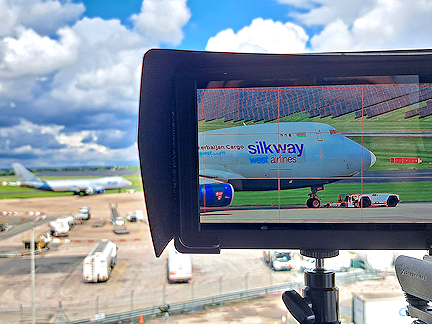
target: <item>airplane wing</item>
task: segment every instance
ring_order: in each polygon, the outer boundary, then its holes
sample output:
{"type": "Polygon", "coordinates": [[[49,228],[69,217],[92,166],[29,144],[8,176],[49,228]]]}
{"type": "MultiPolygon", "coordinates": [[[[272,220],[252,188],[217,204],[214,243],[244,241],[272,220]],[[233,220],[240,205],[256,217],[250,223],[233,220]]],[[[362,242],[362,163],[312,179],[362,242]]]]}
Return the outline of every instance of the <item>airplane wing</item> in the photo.
{"type": "Polygon", "coordinates": [[[201,169],[200,167],[199,174],[199,178],[200,184],[223,183],[229,179],[244,179],[245,177],[229,170],[229,169],[224,168],[223,170],[211,169],[205,168],[207,169],[201,169]]]}

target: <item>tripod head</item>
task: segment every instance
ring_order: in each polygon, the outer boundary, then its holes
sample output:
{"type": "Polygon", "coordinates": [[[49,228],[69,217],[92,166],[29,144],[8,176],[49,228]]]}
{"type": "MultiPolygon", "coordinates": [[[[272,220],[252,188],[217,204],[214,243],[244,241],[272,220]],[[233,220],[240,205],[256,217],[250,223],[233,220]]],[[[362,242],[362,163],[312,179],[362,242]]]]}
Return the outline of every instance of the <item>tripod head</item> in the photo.
{"type": "Polygon", "coordinates": [[[288,290],[283,293],[282,298],[286,306],[295,319],[301,324],[340,324],[339,317],[339,302],[338,289],[335,285],[335,272],[324,269],[324,258],[336,257],[340,252],[337,250],[301,250],[300,253],[305,256],[315,258],[315,268],[304,272],[305,278],[305,284],[302,289],[303,298],[294,290],[288,290]]]}
{"type": "Polygon", "coordinates": [[[405,294],[406,299],[408,303],[407,310],[408,315],[419,320],[413,322],[413,323],[424,324],[432,324],[432,309],[428,304],[432,299],[432,257],[429,255],[424,256],[422,260],[401,255],[395,261],[395,271],[401,287],[405,294]]]}

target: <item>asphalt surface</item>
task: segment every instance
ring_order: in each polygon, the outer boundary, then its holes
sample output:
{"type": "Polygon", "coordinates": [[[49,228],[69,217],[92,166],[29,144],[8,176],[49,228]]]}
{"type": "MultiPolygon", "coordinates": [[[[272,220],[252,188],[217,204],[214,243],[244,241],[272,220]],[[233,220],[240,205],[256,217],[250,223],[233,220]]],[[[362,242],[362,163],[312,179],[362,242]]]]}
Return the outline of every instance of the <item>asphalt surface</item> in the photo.
{"type": "Polygon", "coordinates": [[[432,202],[421,202],[419,203],[399,203],[396,207],[342,208],[325,208],[323,207],[315,209],[302,206],[284,206],[280,209],[276,208],[271,208],[265,209],[257,207],[252,209],[248,208],[243,208],[239,209],[235,208],[211,212],[201,213],[201,223],[306,223],[403,223],[431,223],[432,202]]]}
{"type": "MultiPolygon", "coordinates": [[[[167,304],[197,298],[203,298],[217,294],[269,286],[283,283],[302,282],[303,276],[299,269],[288,272],[274,272],[263,262],[261,250],[224,250],[218,255],[192,255],[193,277],[191,283],[181,284],[168,284],[166,276],[166,252],[159,258],[155,257],[150,236],[149,226],[145,222],[127,223],[128,235],[114,235],[112,226],[108,222],[110,218],[109,204],[118,203],[121,216],[140,208],[145,211],[142,193],[128,194],[123,193],[81,197],[60,197],[2,200],[2,207],[6,210],[14,211],[14,216],[7,216],[7,221],[14,224],[15,234],[10,236],[0,232],[0,250],[23,251],[23,241],[29,238],[29,223],[35,217],[29,215],[28,211],[42,211],[50,218],[79,211],[79,207],[86,205],[91,208],[92,218],[81,225],[76,225],[65,242],[52,244],[50,250],[36,256],[36,305],[38,322],[50,322],[58,314],[60,301],[64,310],[70,320],[87,318],[99,312],[108,314],[127,311],[131,308],[131,300],[135,309],[167,304]],[[82,260],[98,240],[104,238],[110,239],[118,245],[118,261],[109,280],[105,283],[87,284],[82,281],[82,260]],[[94,222],[107,221],[103,227],[93,227],[94,222]]],[[[22,315],[25,323],[29,323],[31,298],[29,269],[30,265],[29,256],[20,258],[0,259],[0,323],[19,323],[22,315]]],[[[219,309],[197,312],[170,318],[170,323],[278,323],[287,310],[277,294],[276,296],[234,304],[219,309]]],[[[341,302],[346,324],[350,316],[351,291],[365,289],[363,284],[347,290],[341,289],[341,302]]],[[[387,281],[378,282],[371,289],[394,289],[394,279],[391,284],[387,281]]],[[[48,230],[48,223],[38,223],[35,230],[36,236],[48,230]]],[[[156,319],[153,323],[164,323],[164,319],[156,319]]]]}

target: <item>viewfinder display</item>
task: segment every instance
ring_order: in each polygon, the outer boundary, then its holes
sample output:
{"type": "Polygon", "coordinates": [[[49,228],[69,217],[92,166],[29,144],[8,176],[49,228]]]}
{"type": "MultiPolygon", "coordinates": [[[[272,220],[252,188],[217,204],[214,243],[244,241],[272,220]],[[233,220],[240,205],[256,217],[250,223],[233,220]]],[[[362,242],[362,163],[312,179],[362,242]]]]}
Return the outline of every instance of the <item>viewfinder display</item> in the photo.
{"type": "Polygon", "coordinates": [[[432,200],[430,192],[432,181],[432,83],[420,83],[417,75],[399,76],[378,77],[323,78],[319,80],[260,80],[255,83],[238,80],[223,81],[215,80],[197,90],[200,220],[201,224],[227,223],[430,223],[432,200]]]}

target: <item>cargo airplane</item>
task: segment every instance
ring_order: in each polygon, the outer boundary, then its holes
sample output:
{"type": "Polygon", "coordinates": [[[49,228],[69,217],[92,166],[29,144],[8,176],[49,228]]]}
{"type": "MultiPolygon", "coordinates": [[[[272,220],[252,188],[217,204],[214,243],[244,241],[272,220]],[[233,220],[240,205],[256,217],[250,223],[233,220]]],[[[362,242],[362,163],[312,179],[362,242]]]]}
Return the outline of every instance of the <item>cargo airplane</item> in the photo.
{"type": "Polygon", "coordinates": [[[72,192],[75,194],[91,195],[104,193],[106,189],[119,189],[131,186],[132,183],[124,178],[119,176],[97,178],[81,179],[55,180],[42,180],[32,173],[22,165],[19,163],[13,163],[12,165],[15,173],[18,179],[18,181],[14,183],[9,183],[9,185],[28,187],[47,191],[62,192],[72,192]]]}
{"type": "Polygon", "coordinates": [[[282,122],[241,126],[200,132],[198,138],[199,171],[200,189],[200,206],[215,207],[227,206],[233,201],[234,191],[255,191],[291,189],[307,187],[312,188],[306,203],[309,208],[320,208],[320,199],[316,192],[324,189],[324,185],[356,175],[369,168],[376,162],[376,156],[366,148],[342,135],[330,125],[312,122],[282,122]]]}

